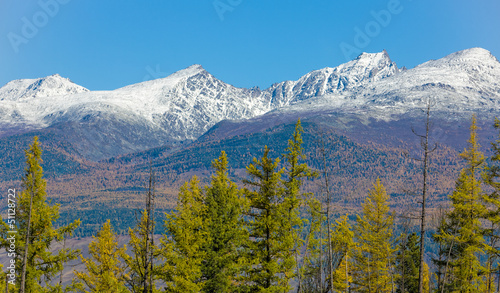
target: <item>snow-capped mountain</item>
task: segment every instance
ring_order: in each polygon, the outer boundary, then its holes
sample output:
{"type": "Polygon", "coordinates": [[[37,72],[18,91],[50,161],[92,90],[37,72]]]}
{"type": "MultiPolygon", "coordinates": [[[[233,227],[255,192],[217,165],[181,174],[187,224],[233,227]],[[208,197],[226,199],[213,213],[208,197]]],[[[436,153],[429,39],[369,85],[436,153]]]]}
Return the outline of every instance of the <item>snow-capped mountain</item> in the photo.
{"type": "Polygon", "coordinates": [[[364,116],[388,121],[417,113],[426,106],[427,101],[431,101],[433,111],[449,118],[455,118],[464,114],[468,117],[471,112],[479,112],[483,115],[495,115],[500,113],[500,63],[489,51],[479,48],[473,48],[451,54],[438,60],[429,61],[410,69],[394,72],[374,81],[361,83],[339,92],[317,96],[274,111],[274,115],[289,113],[297,113],[337,112],[360,114],[364,116]]]}
{"type": "Polygon", "coordinates": [[[237,88],[222,82],[211,75],[199,65],[194,65],[188,68],[175,73],[165,78],[139,83],[112,91],[89,91],[57,75],[35,80],[15,80],[0,89],[0,122],[4,124],[13,123],[20,123],[37,126],[41,128],[65,121],[79,121],[97,116],[101,113],[111,113],[120,118],[136,124],[139,119],[155,128],[162,129],[170,139],[177,140],[194,139],[220,120],[248,118],[265,113],[271,109],[271,103],[257,90],[237,88]]]}
{"type": "Polygon", "coordinates": [[[27,79],[15,80],[8,83],[0,89],[0,101],[8,100],[13,101],[20,101],[26,99],[48,97],[53,96],[70,95],[78,93],[89,92],[89,90],[72,82],[68,79],[64,78],[57,74],[55,74],[44,78],[34,79],[27,79]]]}
{"type": "Polygon", "coordinates": [[[159,126],[171,135],[175,140],[195,139],[216,123],[224,119],[239,119],[253,117],[264,113],[272,109],[270,101],[257,89],[236,88],[217,79],[199,65],[193,65],[166,78],[136,84],[113,91],[112,95],[116,95],[131,102],[128,108],[136,109],[137,113],[152,123],[159,126]],[[141,110],[137,104],[137,97],[141,97],[141,110]]]}
{"type": "Polygon", "coordinates": [[[378,53],[364,53],[354,60],[333,68],[325,68],[313,71],[294,81],[285,81],[274,84],[266,90],[238,88],[220,81],[197,64],[164,78],[135,84],[111,91],[90,91],[58,75],[37,79],[13,80],[0,89],[0,123],[3,129],[15,129],[11,131],[0,131],[0,135],[10,135],[21,130],[56,128],[60,131],[71,129],[75,134],[69,138],[82,142],[81,153],[93,160],[170,143],[196,139],[221,120],[251,119],[274,120],[292,113],[296,116],[305,116],[316,113],[350,113],[383,120],[398,119],[425,105],[428,99],[432,98],[435,111],[454,114],[471,111],[494,114],[500,112],[500,63],[489,51],[479,48],[473,48],[455,53],[438,60],[429,61],[411,69],[401,71],[385,51],[378,53]],[[98,154],[93,154],[106,140],[116,146],[98,154]]]}
{"type": "Polygon", "coordinates": [[[484,112],[500,112],[500,63],[489,51],[479,48],[473,48],[452,54],[438,60],[429,61],[392,77],[382,80],[375,86],[365,88],[352,94],[352,96],[360,96],[367,97],[369,104],[390,106],[394,108],[409,109],[424,104],[427,99],[432,99],[435,105],[436,110],[447,112],[479,111],[484,112]]]}
{"type": "Polygon", "coordinates": [[[273,85],[265,91],[271,95],[273,102],[280,106],[284,106],[314,97],[332,94],[338,94],[362,86],[367,85],[398,73],[399,71],[396,63],[392,62],[385,49],[382,53],[364,53],[360,55],[354,60],[338,66],[334,68],[325,68],[313,71],[303,76],[298,81],[285,81],[273,85]]]}

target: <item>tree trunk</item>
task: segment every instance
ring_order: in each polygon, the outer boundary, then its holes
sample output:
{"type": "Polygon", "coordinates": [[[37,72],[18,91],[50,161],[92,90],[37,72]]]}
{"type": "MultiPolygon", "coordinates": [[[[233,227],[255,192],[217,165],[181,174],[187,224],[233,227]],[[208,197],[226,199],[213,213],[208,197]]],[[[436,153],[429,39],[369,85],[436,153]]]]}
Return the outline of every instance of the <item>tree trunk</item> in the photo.
{"type": "Polygon", "coordinates": [[[427,191],[428,163],[430,151],[429,150],[429,139],[430,117],[430,111],[431,105],[429,100],[426,115],[426,132],[423,144],[424,152],[423,180],[422,199],[421,221],[420,242],[420,255],[419,262],[420,260],[419,269],[419,293],[423,293],[423,274],[424,266],[425,244],[425,235],[426,229],[425,225],[426,217],[426,203],[427,191]]]}
{"type": "MultiPolygon", "coordinates": [[[[25,248],[23,258],[23,264],[22,275],[21,280],[20,293],[24,293],[25,291],[26,275],[27,265],[27,261],[29,244],[29,240],[31,236],[30,230],[31,220],[32,207],[34,194],[33,190],[30,190],[30,204],[28,214],[28,221],[26,233],[25,244],[25,248]]],[[[34,188],[35,180],[35,175],[36,174],[32,173],[32,187],[30,188],[34,188]]]]}

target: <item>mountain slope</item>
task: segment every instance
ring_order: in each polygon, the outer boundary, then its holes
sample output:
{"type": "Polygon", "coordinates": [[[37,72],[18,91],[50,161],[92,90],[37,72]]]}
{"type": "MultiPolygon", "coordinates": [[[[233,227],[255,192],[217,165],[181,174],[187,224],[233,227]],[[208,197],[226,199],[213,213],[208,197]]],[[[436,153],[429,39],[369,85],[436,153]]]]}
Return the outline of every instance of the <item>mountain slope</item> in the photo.
{"type": "Polygon", "coordinates": [[[64,78],[57,74],[55,74],[44,78],[34,79],[27,79],[15,80],[8,83],[0,89],[0,101],[6,100],[15,101],[26,99],[38,98],[54,96],[68,95],[85,92],[89,92],[89,90],[72,82],[68,79],[64,78]]]}
{"type": "Polygon", "coordinates": [[[332,94],[338,94],[357,87],[389,77],[399,72],[396,63],[392,62],[386,51],[379,53],[363,53],[354,60],[338,66],[334,68],[329,67],[311,72],[303,76],[298,81],[286,81],[275,84],[266,90],[266,94],[271,95],[272,99],[281,107],[314,97],[332,94]]]}
{"type": "Polygon", "coordinates": [[[284,117],[288,115],[299,116],[308,116],[320,113],[350,113],[366,120],[370,118],[388,121],[418,116],[422,113],[421,109],[426,107],[427,101],[431,101],[434,112],[442,118],[447,119],[468,119],[472,112],[476,112],[483,116],[492,117],[498,114],[500,110],[500,62],[486,50],[479,48],[473,48],[448,55],[438,60],[429,61],[414,68],[401,71],[371,83],[366,83],[337,93],[314,97],[270,112],[265,115],[270,115],[284,117]]]}
{"type": "MultiPolygon", "coordinates": [[[[46,128],[65,129],[68,138],[85,158],[97,160],[165,145],[174,145],[195,140],[220,121],[253,119],[264,125],[275,125],[280,121],[291,121],[297,118],[327,114],[344,115],[344,119],[358,120],[366,125],[371,119],[389,121],[419,116],[428,99],[433,100],[433,111],[447,119],[465,119],[473,110],[489,117],[495,115],[500,108],[500,62],[485,49],[474,48],[451,54],[438,60],[430,61],[408,70],[400,70],[385,51],[378,53],[364,53],[354,60],[333,68],[325,68],[313,71],[294,81],[284,81],[273,85],[266,90],[237,88],[218,80],[199,65],[194,65],[164,78],[135,84],[111,91],[89,91],[58,75],[34,80],[19,80],[10,82],[0,89],[0,137],[46,128]]],[[[237,128],[228,132],[237,134],[237,128]]]]}

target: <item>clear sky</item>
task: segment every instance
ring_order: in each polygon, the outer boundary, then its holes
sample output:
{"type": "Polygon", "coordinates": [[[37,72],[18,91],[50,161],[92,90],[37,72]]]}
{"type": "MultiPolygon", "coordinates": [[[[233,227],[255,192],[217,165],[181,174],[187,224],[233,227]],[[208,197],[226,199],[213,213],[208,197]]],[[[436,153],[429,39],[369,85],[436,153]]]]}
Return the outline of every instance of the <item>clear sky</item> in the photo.
{"type": "Polygon", "coordinates": [[[331,0],[124,0],[117,1],[106,0],[0,0],[0,86],[13,79],[41,77],[57,73],[91,90],[109,90],[150,79],[163,77],[193,64],[200,64],[217,78],[239,87],[259,86],[264,89],[276,82],[296,79],[312,70],[336,66],[356,57],[361,52],[378,52],[386,49],[393,60],[400,66],[413,67],[428,60],[440,58],[450,53],[472,47],[484,47],[500,59],[500,0],[494,0],[351,0],[347,1],[331,0]]]}

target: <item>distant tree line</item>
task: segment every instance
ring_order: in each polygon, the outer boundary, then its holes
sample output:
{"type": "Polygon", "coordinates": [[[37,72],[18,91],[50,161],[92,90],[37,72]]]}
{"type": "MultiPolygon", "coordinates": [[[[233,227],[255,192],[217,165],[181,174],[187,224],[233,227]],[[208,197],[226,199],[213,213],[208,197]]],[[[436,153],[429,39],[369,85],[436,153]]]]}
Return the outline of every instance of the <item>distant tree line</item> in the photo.
{"type": "MultiPolygon", "coordinates": [[[[203,187],[195,176],[179,189],[176,210],[167,213],[164,228],[166,233],[155,240],[155,177],[152,168],[143,210],[136,226],[129,229],[130,240],[127,247],[118,245],[117,237],[109,220],[105,223],[89,245],[89,257],[83,257],[80,251],[66,247],[65,242],[81,224],[80,219],[59,228],[53,225],[59,216],[59,205],[48,202],[42,167],[41,151],[37,137],[25,152],[26,164],[22,190],[17,196],[15,222],[2,220],[0,245],[10,253],[14,269],[5,268],[0,277],[0,286],[11,292],[258,292],[489,292],[498,292],[500,281],[499,259],[500,217],[500,137],[492,143],[493,156],[487,161],[481,152],[477,139],[476,117],[473,115],[467,148],[460,154],[465,164],[456,182],[455,190],[449,196],[451,207],[440,212],[439,225],[432,235],[433,244],[437,247],[436,256],[426,258],[425,243],[422,238],[427,231],[424,224],[418,234],[400,222],[389,206],[389,197],[380,178],[375,181],[364,202],[360,213],[332,218],[332,188],[337,188],[329,179],[326,150],[320,138],[320,156],[324,157],[322,169],[313,170],[306,164],[302,138],[303,129],[299,120],[283,154],[272,158],[268,148],[246,168],[247,176],[239,186],[229,178],[228,157],[224,151],[212,162],[213,174],[209,184],[203,187]],[[67,262],[80,259],[87,269],[75,272],[71,285],[63,285],[62,271],[67,262]],[[320,177],[322,183],[321,195],[303,191],[306,180],[320,177]],[[53,254],[51,246],[56,242],[64,243],[62,248],[53,254]],[[14,247],[8,240],[16,230],[14,247]],[[423,259],[433,260],[430,266],[423,259]]],[[[428,127],[424,139],[422,218],[425,223],[426,174],[430,156],[428,127]]],[[[500,131],[500,120],[495,119],[494,127],[500,131]]]]}

